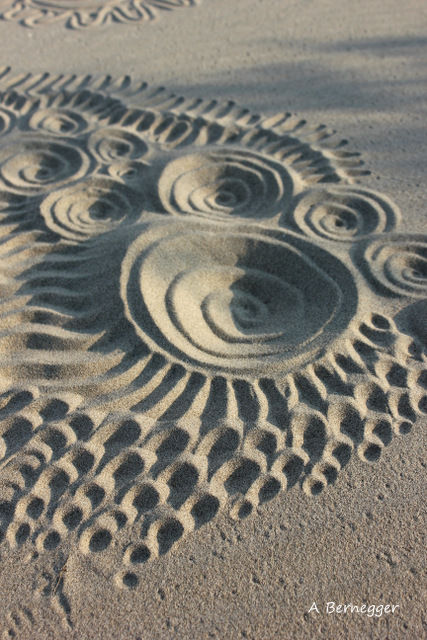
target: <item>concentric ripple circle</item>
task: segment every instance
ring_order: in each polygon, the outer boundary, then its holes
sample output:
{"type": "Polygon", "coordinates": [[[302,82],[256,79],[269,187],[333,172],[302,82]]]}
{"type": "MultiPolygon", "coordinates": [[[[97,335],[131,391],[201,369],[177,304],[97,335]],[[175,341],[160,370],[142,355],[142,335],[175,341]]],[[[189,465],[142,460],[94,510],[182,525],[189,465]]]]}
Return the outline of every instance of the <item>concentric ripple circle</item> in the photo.
{"type": "Polygon", "coordinates": [[[85,181],[50,194],[43,202],[41,206],[41,212],[48,227],[53,231],[70,240],[83,240],[109,231],[120,225],[134,223],[140,212],[133,196],[133,192],[122,185],[110,179],[101,177],[92,177],[85,181]]]}
{"type": "Polygon", "coordinates": [[[57,136],[77,136],[88,128],[88,124],[84,117],[78,112],[68,109],[59,109],[51,108],[49,109],[43,109],[35,112],[31,117],[28,124],[31,129],[38,130],[57,136]]]}
{"type": "Polygon", "coordinates": [[[294,190],[293,180],[285,167],[266,156],[245,150],[224,148],[195,153],[177,158],[166,166],[159,180],[159,195],[162,203],[166,210],[175,214],[191,214],[224,219],[233,216],[245,218],[270,218],[279,212],[291,197],[294,190]]]}
{"type": "Polygon", "coordinates": [[[88,147],[91,152],[99,162],[109,164],[121,160],[135,160],[139,159],[145,155],[148,148],[145,142],[135,135],[123,129],[111,127],[107,127],[98,130],[91,135],[88,143],[88,147]]]}
{"type": "Polygon", "coordinates": [[[142,339],[155,349],[182,363],[192,363],[193,368],[239,372],[242,376],[262,371],[286,371],[298,359],[320,348],[333,339],[344,329],[354,311],[357,296],[351,275],[336,258],[320,250],[281,234],[278,239],[256,234],[247,229],[232,234],[193,222],[190,226],[180,223],[155,226],[138,237],[130,247],[122,265],[121,290],[127,316],[142,339]]]}
{"type": "Polygon", "coordinates": [[[351,241],[372,233],[387,231],[394,228],[398,216],[398,212],[395,206],[385,198],[370,190],[345,187],[329,187],[310,191],[300,199],[292,214],[293,219],[297,226],[306,234],[314,237],[319,236],[332,240],[341,241],[351,241]]]}
{"type": "Polygon", "coordinates": [[[374,242],[368,245],[364,255],[366,265],[375,281],[388,291],[397,295],[404,295],[414,297],[427,297],[427,236],[406,237],[402,236],[395,237],[391,236],[374,242]]]}
{"type": "Polygon", "coordinates": [[[19,141],[0,149],[0,180],[7,188],[19,193],[30,195],[36,195],[62,186],[68,182],[84,177],[90,166],[89,158],[80,149],[75,146],[65,144],[64,141],[50,140],[43,137],[39,138],[33,138],[25,137],[19,141]]]}

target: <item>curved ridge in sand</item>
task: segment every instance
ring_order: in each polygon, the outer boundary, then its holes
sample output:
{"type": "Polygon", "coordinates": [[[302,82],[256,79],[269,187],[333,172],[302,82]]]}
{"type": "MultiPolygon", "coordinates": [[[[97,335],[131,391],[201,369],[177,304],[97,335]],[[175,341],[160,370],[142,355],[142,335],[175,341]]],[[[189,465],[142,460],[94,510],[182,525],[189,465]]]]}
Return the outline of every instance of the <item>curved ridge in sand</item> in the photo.
{"type": "Polygon", "coordinates": [[[63,22],[68,28],[77,29],[114,23],[144,22],[153,20],[161,11],[170,11],[174,9],[193,6],[197,4],[200,0],[70,0],[29,0],[0,0],[0,16],[5,20],[14,20],[27,27],[33,27],[59,22],[63,22]]]}
{"type": "Polygon", "coordinates": [[[0,429],[1,532],[12,546],[31,539],[41,552],[75,541],[84,553],[111,554],[114,540],[120,540],[124,565],[116,573],[119,585],[136,586],[139,565],[169,550],[184,534],[207,523],[223,508],[240,518],[295,483],[312,495],[333,481],[354,452],[372,464],[395,435],[406,433],[426,409],[425,334],[413,317],[426,295],[426,237],[399,234],[400,211],[385,196],[352,183],[364,172],[357,154],[346,151],[323,126],[312,129],[287,113],[265,119],[233,104],[180,98],[120,79],[12,77],[5,69],[0,99],[0,429]],[[142,106],[128,106],[135,92],[142,106]]]}

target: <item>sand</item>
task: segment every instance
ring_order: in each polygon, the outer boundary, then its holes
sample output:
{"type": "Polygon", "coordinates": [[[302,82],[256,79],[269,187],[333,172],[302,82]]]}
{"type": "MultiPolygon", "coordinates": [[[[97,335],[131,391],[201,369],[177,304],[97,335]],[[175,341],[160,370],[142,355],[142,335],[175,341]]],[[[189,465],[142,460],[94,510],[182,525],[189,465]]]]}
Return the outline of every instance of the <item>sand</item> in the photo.
{"type": "Polygon", "coordinates": [[[426,319],[425,112],[425,7],[414,1],[402,12],[397,2],[296,3],[216,0],[77,3],[2,1],[0,88],[0,556],[1,588],[0,629],[4,638],[255,638],[411,638],[425,635],[423,462],[426,403],[426,319]]]}

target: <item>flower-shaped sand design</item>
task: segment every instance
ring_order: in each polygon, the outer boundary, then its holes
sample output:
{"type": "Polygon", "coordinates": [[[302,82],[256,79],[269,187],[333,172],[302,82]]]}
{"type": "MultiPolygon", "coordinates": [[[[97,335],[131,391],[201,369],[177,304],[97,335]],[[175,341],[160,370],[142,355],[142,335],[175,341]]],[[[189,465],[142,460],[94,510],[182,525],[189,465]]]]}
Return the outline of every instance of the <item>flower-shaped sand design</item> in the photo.
{"type": "Polygon", "coordinates": [[[144,562],[167,551],[184,533],[200,527],[224,508],[240,518],[296,483],[312,495],[333,481],[354,452],[368,462],[376,461],[395,435],[406,433],[426,410],[425,333],[416,318],[426,311],[427,239],[398,232],[400,212],[385,196],[354,183],[364,172],[357,155],[347,151],[324,126],[311,129],[287,113],[264,119],[233,104],[187,100],[120,81],[25,76],[13,79],[4,73],[0,117],[0,293],[0,429],[1,531],[12,546],[31,539],[42,553],[76,541],[85,554],[121,553],[124,565],[116,576],[119,585],[136,586],[144,562]],[[128,106],[136,93],[139,107],[128,106]]]}

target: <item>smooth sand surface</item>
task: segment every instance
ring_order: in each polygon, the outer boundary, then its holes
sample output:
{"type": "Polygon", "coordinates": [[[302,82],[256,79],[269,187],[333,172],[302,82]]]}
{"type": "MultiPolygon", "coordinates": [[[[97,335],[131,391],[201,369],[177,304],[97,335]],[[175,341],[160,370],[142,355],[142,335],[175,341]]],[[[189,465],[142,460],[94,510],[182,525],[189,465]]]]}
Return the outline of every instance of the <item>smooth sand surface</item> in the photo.
{"type": "Polygon", "coordinates": [[[153,639],[422,638],[425,634],[425,512],[424,503],[426,399],[426,97],[426,9],[421,2],[366,2],[255,0],[150,1],[82,4],[72,13],[68,3],[25,2],[23,9],[1,0],[0,47],[0,246],[0,633],[4,638],[153,639]]]}

